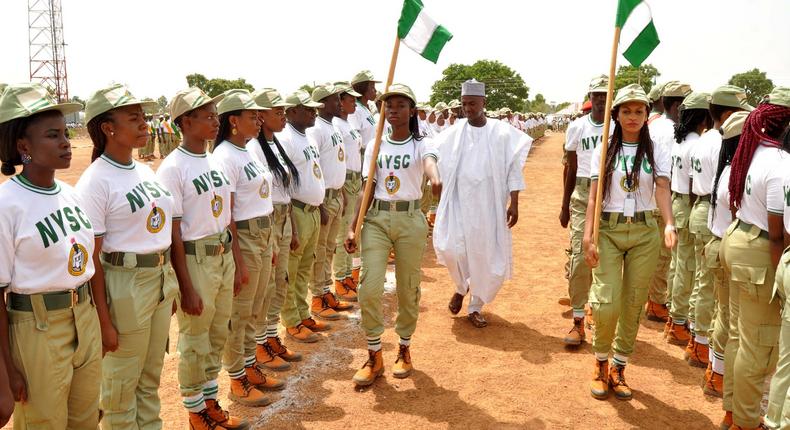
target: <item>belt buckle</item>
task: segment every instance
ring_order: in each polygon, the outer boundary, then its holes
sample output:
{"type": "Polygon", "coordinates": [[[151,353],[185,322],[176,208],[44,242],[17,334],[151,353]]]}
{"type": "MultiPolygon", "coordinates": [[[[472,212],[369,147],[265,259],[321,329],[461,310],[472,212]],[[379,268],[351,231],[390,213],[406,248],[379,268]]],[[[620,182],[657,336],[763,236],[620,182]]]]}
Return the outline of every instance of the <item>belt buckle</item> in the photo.
{"type": "Polygon", "coordinates": [[[217,256],[220,255],[224,254],[224,250],[225,250],[224,244],[220,243],[218,249],[218,254],[216,254],[217,256]]]}
{"type": "Polygon", "coordinates": [[[384,202],[386,206],[386,210],[389,211],[391,211],[393,207],[393,202],[387,201],[385,202],[384,202]]]}
{"type": "Polygon", "coordinates": [[[77,305],[79,301],[79,297],[78,292],[76,287],[75,289],[74,289],[70,291],[71,297],[70,309],[72,309],[77,305]]]}
{"type": "Polygon", "coordinates": [[[164,253],[159,253],[158,255],[159,257],[158,266],[163,266],[165,258],[164,253]]]}
{"type": "Polygon", "coordinates": [[[628,224],[632,224],[633,222],[633,218],[629,216],[628,217],[624,217],[626,218],[626,222],[624,223],[628,224]]]}

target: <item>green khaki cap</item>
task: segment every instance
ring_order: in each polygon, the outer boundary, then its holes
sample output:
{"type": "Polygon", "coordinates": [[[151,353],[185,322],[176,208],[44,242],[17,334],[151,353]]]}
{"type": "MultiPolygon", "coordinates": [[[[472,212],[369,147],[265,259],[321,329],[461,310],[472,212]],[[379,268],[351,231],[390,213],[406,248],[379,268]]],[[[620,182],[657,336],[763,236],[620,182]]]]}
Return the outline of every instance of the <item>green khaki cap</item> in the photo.
{"type": "Polygon", "coordinates": [[[663,90],[666,85],[666,83],[661,83],[663,84],[657,84],[652,87],[650,93],[649,91],[648,98],[652,101],[650,102],[655,102],[659,100],[662,96],[663,90]]]}
{"type": "Polygon", "coordinates": [[[335,82],[334,85],[338,89],[338,93],[343,94],[343,93],[348,94],[354,97],[361,97],[362,95],[355,91],[353,89],[352,85],[348,82],[340,81],[342,82],[335,82]]]}
{"type": "Polygon", "coordinates": [[[39,84],[31,83],[24,84],[13,84],[6,87],[0,98],[0,124],[14,119],[28,117],[41,112],[56,110],[65,115],[81,111],[82,107],[79,103],[66,103],[58,104],[44,87],[39,84]]]}
{"type": "Polygon", "coordinates": [[[276,89],[270,88],[264,88],[252,93],[252,97],[259,106],[270,109],[278,107],[288,108],[294,106],[294,105],[285,101],[276,89]]]}
{"type": "Polygon", "coordinates": [[[410,87],[404,84],[396,83],[390,86],[385,92],[378,97],[378,100],[384,101],[388,98],[392,96],[398,95],[407,97],[411,100],[416,104],[417,102],[416,97],[410,87]]]}
{"type": "Polygon", "coordinates": [[[448,105],[448,108],[453,109],[459,108],[462,106],[461,101],[453,99],[455,100],[451,100],[448,105]]]}
{"type": "Polygon", "coordinates": [[[612,106],[612,109],[629,102],[641,102],[649,106],[650,102],[642,87],[638,84],[630,84],[620,89],[617,93],[612,106]]]}
{"type": "Polygon", "coordinates": [[[115,84],[111,86],[97,91],[87,101],[85,107],[85,124],[89,123],[92,119],[108,111],[121,107],[135,105],[141,105],[144,110],[152,110],[157,109],[159,105],[153,101],[142,101],[135,98],[123,84],[115,84]]]}
{"type": "Polygon", "coordinates": [[[440,112],[445,110],[449,108],[448,107],[446,103],[442,102],[438,102],[434,107],[434,110],[440,112]]]}
{"type": "Polygon", "coordinates": [[[742,130],[749,112],[743,111],[738,111],[729,116],[727,120],[723,123],[721,128],[722,134],[723,139],[728,139],[742,134],[742,130]]]}
{"type": "Polygon", "coordinates": [[[768,96],[768,103],[782,106],[790,108],[790,87],[776,87],[768,96]]]}
{"type": "Polygon", "coordinates": [[[324,104],[315,102],[312,100],[310,94],[303,90],[297,90],[291,94],[286,97],[286,102],[293,106],[297,106],[302,105],[306,107],[315,108],[320,108],[324,107],[324,104]]]}
{"type": "Polygon", "coordinates": [[[370,81],[370,82],[379,83],[382,81],[375,80],[373,75],[370,70],[362,70],[353,77],[350,82],[352,86],[353,85],[358,83],[370,81]]]}
{"type": "Polygon", "coordinates": [[[326,83],[316,87],[313,91],[311,97],[314,102],[320,102],[326,98],[333,95],[339,94],[341,91],[338,87],[330,83],[326,83]]]}
{"type": "Polygon", "coordinates": [[[224,97],[217,105],[217,111],[219,115],[229,112],[241,110],[271,110],[257,104],[248,90],[244,89],[233,89],[223,92],[224,97]]]}
{"type": "Polygon", "coordinates": [[[746,95],[744,89],[733,85],[725,85],[716,89],[712,94],[710,103],[716,105],[737,108],[752,111],[754,108],[748,104],[746,95]]]}
{"type": "Polygon", "coordinates": [[[669,81],[665,86],[662,93],[662,97],[685,97],[692,92],[691,86],[689,84],[685,84],[678,81],[669,81]]]}
{"type": "Polygon", "coordinates": [[[504,115],[508,113],[512,113],[511,109],[507,107],[504,107],[500,109],[500,114],[502,114],[504,115]]]}
{"type": "Polygon", "coordinates": [[[0,83],[0,94],[1,96],[8,85],[4,83],[0,83]]]}
{"type": "Polygon", "coordinates": [[[588,93],[597,93],[601,92],[606,93],[608,92],[608,77],[604,75],[600,75],[592,79],[589,84],[588,93]]]}
{"type": "Polygon", "coordinates": [[[709,109],[710,99],[710,95],[706,93],[697,92],[693,92],[685,97],[681,105],[681,109],[709,109]]]}
{"type": "Polygon", "coordinates": [[[427,103],[418,103],[417,105],[417,109],[423,111],[429,112],[433,111],[433,108],[427,103]]]}
{"type": "Polygon", "coordinates": [[[224,97],[224,93],[212,98],[204,93],[201,89],[195,87],[191,87],[187,89],[179,91],[173,98],[170,103],[169,108],[170,115],[172,119],[176,119],[186,113],[213,102],[213,103],[218,104],[224,97]]]}

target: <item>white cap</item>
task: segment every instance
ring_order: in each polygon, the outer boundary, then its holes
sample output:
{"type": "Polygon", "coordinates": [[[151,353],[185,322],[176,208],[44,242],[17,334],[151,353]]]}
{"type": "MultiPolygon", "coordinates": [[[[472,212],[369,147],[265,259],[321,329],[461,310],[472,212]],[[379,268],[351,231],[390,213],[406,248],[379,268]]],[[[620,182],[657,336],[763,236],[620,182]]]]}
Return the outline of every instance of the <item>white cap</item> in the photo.
{"type": "Polygon", "coordinates": [[[475,78],[470,80],[466,81],[462,84],[461,96],[480,96],[485,97],[485,84],[476,80],[475,78]]]}

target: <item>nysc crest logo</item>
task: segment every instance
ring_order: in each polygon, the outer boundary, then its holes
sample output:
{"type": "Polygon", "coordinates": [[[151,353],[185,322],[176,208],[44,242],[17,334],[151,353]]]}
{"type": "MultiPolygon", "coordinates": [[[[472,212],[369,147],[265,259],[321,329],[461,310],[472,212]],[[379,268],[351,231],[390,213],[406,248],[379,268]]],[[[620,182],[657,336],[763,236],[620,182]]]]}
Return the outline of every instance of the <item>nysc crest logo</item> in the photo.
{"type": "Polygon", "coordinates": [[[319,165],[314,160],[313,164],[313,168],[312,168],[314,176],[318,179],[321,179],[322,175],[321,170],[319,165]]]}
{"type": "Polygon", "coordinates": [[[399,191],[400,185],[400,181],[398,177],[393,174],[395,173],[391,172],[386,178],[384,184],[388,194],[393,195],[399,191]]]}
{"type": "Polygon", "coordinates": [[[629,187],[628,185],[627,176],[623,176],[620,181],[620,185],[623,190],[627,193],[635,192],[637,189],[637,185],[635,184],[629,187]]]}
{"type": "Polygon", "coordinates": [[[338,161],[342,162],[345,161],[345,156],[344,151],[342,146],[341,145],[338,149],[338,161]]]}
{"type": "Polygon", "coordinates": [[[155,234],[161,231],[165,224],[165,215],[164,211],[160,208],[156,207],[155,202],[152,202],[152,209],[148,216],[146,220],[146,228],[149,233],[155,234]]]}
{"type": "Polygon", "coordinates": [[[76,240],[72,237],[70,241],[71,242],[71,246],[68,259],[68,273],[71,275],[76,277],[84,274],[87,266],[88,256],[87,249],[82,245],[76,242],[76,240]]]}
{"type": "Polygon", "coordinates": [[[269,197],[270,193],[270,187],[268,181],[264,179],[259,190],[259,196],[263,199],[265,199],[269,197]]]}
{"type": "Polygon", "coordinates": [[[215,194],[214,194],[212,199],[211,202],[211,207],[212,213],[215,218],[220,218],[218,217],[222,214],[223,208],[223,201],[222,197],[215,194]]]}

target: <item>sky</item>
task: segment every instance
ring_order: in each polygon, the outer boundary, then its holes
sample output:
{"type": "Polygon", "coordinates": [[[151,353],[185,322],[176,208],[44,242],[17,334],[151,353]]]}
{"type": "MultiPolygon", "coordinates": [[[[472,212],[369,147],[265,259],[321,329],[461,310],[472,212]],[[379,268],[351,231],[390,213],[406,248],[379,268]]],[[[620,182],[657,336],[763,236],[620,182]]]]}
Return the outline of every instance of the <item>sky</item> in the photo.
{"type": "MultiPolygon", "coordinates": [[[[348,80],[361,69],[370,69],[382,82],[387,76],[402,0],[256,0],[144,0],[124,1],[92,0],[62,0],[69,94],[86,100],[93,91],[115,82],[125,83],[137,97],[169,98],[187,86],[185,76],[192,73],[232,79],[242,77],[257,88],[275,87],[285,94],[306,83],[348,80]]],[[[530,98],[541,92],[549,102],[581,101],[591,78],[609,70],[616,0],[488,0],[477,2],[457,0],[423,0],[428,14],[454,34],[435,65],[401,45],[394,80],[411,86],[420,101],[429,99],[431,85],[442,76],[442,71],[452,63],[470,64],[480,59],[498,60],[518,72],[530,89],[530,98]]],[[[689,82],[695,90],[709,91],[725,83],[733,74],[759,67],[777,85],[790,86],[790,0],[648,0],[661,43],[646,62],[655,65],[661,73],[658,81],[677,80],[689,82]]],[[[0,5],[0,38],[4,60],[0,64],[0,82],[25,82],[29,80],[27,0],[1,0],[0,5]]],[[[618,55],[618,65],[627,63],[618,55]]]]}

